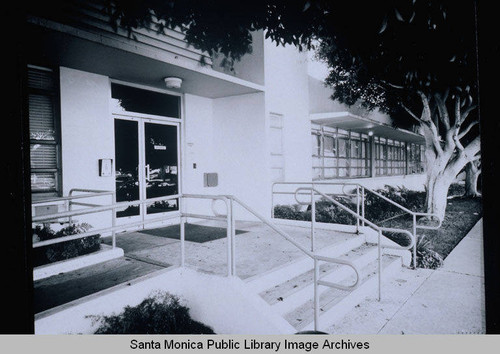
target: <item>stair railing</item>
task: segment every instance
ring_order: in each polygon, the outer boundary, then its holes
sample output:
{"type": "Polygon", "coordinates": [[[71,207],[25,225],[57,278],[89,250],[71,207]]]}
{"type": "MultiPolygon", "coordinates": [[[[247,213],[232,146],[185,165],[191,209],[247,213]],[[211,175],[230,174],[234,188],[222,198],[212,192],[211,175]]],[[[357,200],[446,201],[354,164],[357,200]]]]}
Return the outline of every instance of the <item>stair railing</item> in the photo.
{"type": "MultiPolygon", "coordinates": [[[[353,291],[359,286],[360,278],[360,273],[356,266],[351,262],[343,259],[323,256],[310,251],[294,240],[285,232],[278,227],[270,220],[263,216],[248,205],[236,197],[231,195],[225,195],[231,201],[229,205],[232,210],[234,204],[238,204],[262,222],[284,238],[313,260],[314,264],[314,295],[313,299],[314,307],[314,330],[318,331],[319,325],[320,303],[320,294],[318,288],[319,286],[323,286],[348,291],[353,291]],[[344,285],[327,281],[321,280],[320,273],[320,262],[324,262],[343,265],[350,267],[355,272],[355,280],[352,284],[344,285]]],[[[232,232],[233,238],[232,245],[235,246],[234,236],[234,225],[233,227],[232,232]]],[[[232,223],[234,224],[234,212],[231,211],[232,223]]]]}
{"type": "MultiPolygon", "coordinates": [[[[294,195],[297,201],[297,195],[307,195],[312,194],[310,190],[298,192],[275,191],[275,187],[279,185],[289,185],[298,186],[305,185],[317,190],[321,186],[334,186],[341,187],[342,193],[322,193],[326,199],[331,199],[331,195],[356,199],[356,231],[358,234],[360,231],[360,227],[368,224],[365,220],[366,198],[367,192],[380,198],[411,216],[412,220],[412,228],[411,233],[414,240],[412,244],[412,261],[413,268],[416,268],[417,256],[417,229],[435,230],[440,228],[442,224],[442,220],[438,215],[433,213],[415,212],[399,204],[387,197],[361,184],[352,182],[276,182],[272,184],[271,195],[271,215],[274,219],[274,199],[275,195],[294,195]],[[422,225],[417,222],[419,217],[424,217],[437,220],[437,225],[422,225]],[[346,187],[354,189],[354,193],[346,191],[346,187]]],[[[315,221],[315,211],[311,203],[311,218],[315,221]]],[[[315,225],[311,224],[311,234],[314,234],[315,225]]],[[[388,233],[390,228],[385,228],[388,233]]],[[[313,248],[314,241],[311,242],[313,248]]],[[[411,249],[406,247],[404,249],[411,249]]]]}
{"type": "MultiPolygon", "coordinates": [[[[311,212],[315,207],[315,201],[316,195],[321,196],[331,202],[344,211],[355,217],[358,221],[362,221],[371,228],[377,232],[378,238],[377,246],[378,254],[377,258],[378,268],[378,299],[380,302],[382,295],[382,258],[383,248],[398,249],[407,250],[413,247],[415,243],[415,238],[408,230],[393,228],[388,228],[379,226],[359,214],[359,210],[355,212],[323,192],[311,187],[301,187],[296,189],[295,194],[295,200],[302,205],[307,205],[311,204],[311,212]],[[398,246],[382,245],[382,232],[393,232],[406,235],[410,241],[409,245],[405,246],[398,246]],[[303,201],[299,200],[299,194],[305,194],[310,195],[311,199],[310,201],[303,201]]],[[[311,221],[311,230],[315,229],[316,220],[312,216],[311,221]]],[[[314,238],[314,233],[312,233],[312,237],[314,238]]],[[[314,241],[310,243],[314,245],[314,241]]]]}

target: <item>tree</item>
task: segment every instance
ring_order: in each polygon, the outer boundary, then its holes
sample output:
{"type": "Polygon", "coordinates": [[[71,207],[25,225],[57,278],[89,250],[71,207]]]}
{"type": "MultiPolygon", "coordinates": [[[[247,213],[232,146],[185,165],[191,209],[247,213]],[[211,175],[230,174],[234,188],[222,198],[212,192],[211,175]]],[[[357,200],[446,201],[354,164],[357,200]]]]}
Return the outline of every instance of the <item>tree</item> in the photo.
{"type": "Polygon", "coordinates": [[[332,98],[348,104],[353,104],[359,101],[368,108],[379,108],[389,113],[400,124],[408,124],[408,118],[418,123],[425,138],[426,149],[427,191],[426,206],[428,212],[444,217],[448,190],[455,177],[467,164],[480,159],[480,145],[477,114],[472,114],[476,108],[475,22],[473,1],[464,2],[411,0],[407,1],[384,1],[382,7],[370,9],[370,13],[363,11],[358,21],[363,24],[363,30],[356,32],[343,16],[337,16],[331,21],[336,23],[335,35],[321,42],[318,56],[329,64],[331,71],[326,81],[334,90],[332,98]]]}
{"type": "Polygon", "coordinates": [[[481,173],[481,160],[477,160],[470,162],[466,165],[465,170],[466,175],[465,180],[465,191],[464,195],[468,197],[477,197],[481,196],[478,190],[478,180],[481,173]]]}
{"type": "Polygon", "coordinates": [[[186,34],[186,40],[197,48],[211,53],[224,55],[229,64],[251,51],[251,31],[265,30],[266,36],[278,44],[294,44],[301,50],[313,48],[313,43],[318,42],[318,56],[329,65],[330,73],[326,81],[333,89],[332,98],[350,105],[360,102],[368,109],[378,108],[390,114],[399,126],[418,123],[425,138],[427,173],[427,211],[444,218],[447,192],[450,184],[467,163],[479,159],[480,144],[477,126],[479,116],[472,114],[476,107],[475,36],[474,1],[430,0],[330,1],[324,0],[295,1],[275,0],[256,0],[241,5],[235,1],[155,0],[136,1],[126,0],[108,0],[106,8],[112,25],[126,28],[131,33],[133,28],[154,25],[160,32],[169,27],[180,27],[186,34]]]}

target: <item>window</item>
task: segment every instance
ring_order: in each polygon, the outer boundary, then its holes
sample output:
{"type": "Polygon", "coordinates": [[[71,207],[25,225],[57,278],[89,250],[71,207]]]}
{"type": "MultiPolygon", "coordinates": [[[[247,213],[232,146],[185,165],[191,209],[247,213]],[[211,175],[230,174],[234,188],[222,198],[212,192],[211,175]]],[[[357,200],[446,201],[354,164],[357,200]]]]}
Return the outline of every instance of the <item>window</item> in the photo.
{"type": "Polygon", "coordinates": [[[408,163],[408,174],[418,174],[424,172],[424,167],[425,153],[424,146],[417,144],[408,144],[408,152],[409,156],[408,163]]]}
{"type": "Polygon", "coordinates": [[[30,151],[31,183],[31,187],[34,198],[45,196],[59,196],[61,189],[60,135],[59,134],[59,89],[57,75],[54,71],[46,68],[37,67],[29,65],[28,68],[28,94],[29,116],[30,151]]]}
{"type": "Polygon", "coordinates": [[[111,88],[112,98],[115,104],[115,107],[123,111],[140,113],[175,118],[180,118],[180,97],[163,93],[141,89],[133,87],[112,83],[111,88]]]}
{"type": "Polygon", "coordinates": [[[270,119],[269,134],[270,144],[271,166],[271,177],[273,182],[284,181],[284,167],[283,144],[283,115],[275,113],[270,113],[270,119]]]}
{"type": "Polygon", "coordinates": [[[375,141],[375,147],[376,155],[375,159],[376,169],[376,175],[382,176],[385,175],[404,175],[406,172],[406,151],[404,142],[378,137],[374,137],[375,141]]]}
{"type": "Polygon", "coordinates": [[[312,140],[313,179],[346,178],[371,177],[372,154],[374,162],[374,176],[385,176],[424,173],[424,155],[425,149],[423,145],[404,142],[384,137],[373,136],[373,145],[371,145],[369,136],[366,134],[334,128],[316,125],[313,124],[311,136],[312,140]]]}
{"type": "Polygon", "coordinates": [[[318,179],[358,177],[370,176],[370,161],[368,136],[364,134],[349,132],[344,130],[322,127],[313,129],[312,134],[313,166],[313,178],[318,179]]]}

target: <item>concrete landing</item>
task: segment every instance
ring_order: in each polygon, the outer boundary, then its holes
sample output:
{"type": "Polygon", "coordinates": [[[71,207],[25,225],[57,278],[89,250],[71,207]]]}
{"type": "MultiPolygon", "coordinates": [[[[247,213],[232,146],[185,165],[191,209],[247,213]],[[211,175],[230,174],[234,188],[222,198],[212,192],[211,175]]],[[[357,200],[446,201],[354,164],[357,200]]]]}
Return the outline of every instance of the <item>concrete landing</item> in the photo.
{"type": "Polygon", "coordinates": [[[447,257],[442,268],[435,270],[420,269],[414,270],[404,269],[397,278],[384,284],[383,288],[382,301],[370,299],[360,305],[344,317],[342,321],[328,328],[325,332],[339,334],[485,334],[485,319],[484,284],[482,235],[482,220],[480,220],[469,233],[455,248],[447,257]]]}

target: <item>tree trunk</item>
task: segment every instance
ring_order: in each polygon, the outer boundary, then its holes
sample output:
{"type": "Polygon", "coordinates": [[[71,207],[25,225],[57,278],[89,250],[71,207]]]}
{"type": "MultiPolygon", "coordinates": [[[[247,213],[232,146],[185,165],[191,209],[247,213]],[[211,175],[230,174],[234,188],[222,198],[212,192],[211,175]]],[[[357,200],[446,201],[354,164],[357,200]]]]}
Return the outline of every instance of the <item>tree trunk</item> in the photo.
{"type": "Polygon", "coordinates": [[[472,197],[479,197],[480,195],[477,188],[479,175],[480,175],[481,170],[477,167],[476,162],[469,162],[466,166],[465,189],[465,196],[472,197]]]}
{"type": "Polygon", "coordinates": [[[427,192],[426,201],[426,208],[428,213],[436,214],[441,220],[445,220],[444,219],[446,209],[447,201],[448,190],[455,177],[448,172],[450,171],[436,171],[434,170],[428,174],[427,183],[428,188],[427,192]]]}

